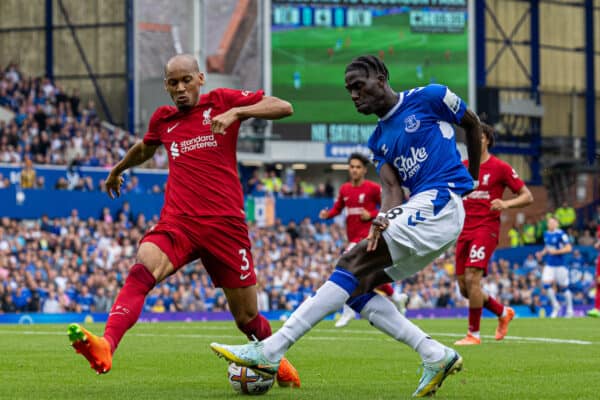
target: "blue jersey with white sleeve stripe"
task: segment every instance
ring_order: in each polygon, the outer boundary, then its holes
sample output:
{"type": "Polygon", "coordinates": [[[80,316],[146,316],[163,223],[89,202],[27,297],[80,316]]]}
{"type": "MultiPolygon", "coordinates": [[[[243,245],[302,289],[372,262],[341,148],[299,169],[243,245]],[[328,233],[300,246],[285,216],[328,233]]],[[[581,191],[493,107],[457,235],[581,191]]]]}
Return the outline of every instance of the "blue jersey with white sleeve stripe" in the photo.
{"type": "Polygon", "coordinates": [[[457,149],[453,124],[459,124],[467,108],[463,100],[443,85],[433,84],[399,93],[398,103],[383,117],[379,120],[375,130],[369,139],[368,146],[373,153],[373,160],[379,174],[382,163],[387,163],[398,171],[402,185],[410,191],[411,196],[430,189],[449,189],[461,196],[474,189],[474,182],[466,167],[462,164],[460,155],[457,149]]]}

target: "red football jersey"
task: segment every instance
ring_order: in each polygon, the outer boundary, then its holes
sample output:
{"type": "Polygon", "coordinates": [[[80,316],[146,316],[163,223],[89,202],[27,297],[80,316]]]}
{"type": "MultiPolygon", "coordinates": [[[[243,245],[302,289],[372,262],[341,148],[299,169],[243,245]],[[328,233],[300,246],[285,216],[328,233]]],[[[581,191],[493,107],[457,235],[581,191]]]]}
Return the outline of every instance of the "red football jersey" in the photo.
{"type": "Polygon", "coordinates": [[[333,217],[341,213],[345,206],[347,210],[346,223],[347,234],[349,242],[357,243],[368,236],[369,230],[371,225],[371,221],[365,221],[361,220],[362,208],[366,209],[371,215],[372,219],[376,217],[378,213],[378,208],[381,203],[381,187],[376,183],[365,179],[362,184],[358,186],[353,186],[351,182],[344,183],[340,188],[338,196],[333,207],[329,212],[328,216],[333,217]]]}
{"type": "MultiPolygon", "coordinates": [[[[480,165],[479,178],[479,185],[477,189],[469,194],[464,200],[464,206],[466,213],[465,221],[463,230],[475,230],[482,227],[498,234],[500,229],[500,212],[491,210],[491,201],[495,199],[502,199],[505,188],[509,188],[513,193],[517,193],[525,184],[519,177],[515,170],[507,163],[494,156],[490,156],[488,160],[480,165]]],[[[468,167],[468,161],[462,162],[468,167]]]]}
{"type": "Polygon", "coordinates": [[[172,106],[163,106],[158,108],[151,118],[148,130],[143,139],[146,144],[154,145],[163,144],[167,150],[169,162],[169,172],[164,204],[161,216],[183,215],[190,216],[227,216],[244,217],[243,194],[237,171],[237,159],[236,150],[240,121],[236,121],[226,129],[226,134],[213,134],[210,129],[212,117],[219,115],[234,107],[252,105],[263,99],[263,91],[252,92],[229,89],[217,89],[201,96],[197,105],[189,111],[182,112],[172,106]]]}

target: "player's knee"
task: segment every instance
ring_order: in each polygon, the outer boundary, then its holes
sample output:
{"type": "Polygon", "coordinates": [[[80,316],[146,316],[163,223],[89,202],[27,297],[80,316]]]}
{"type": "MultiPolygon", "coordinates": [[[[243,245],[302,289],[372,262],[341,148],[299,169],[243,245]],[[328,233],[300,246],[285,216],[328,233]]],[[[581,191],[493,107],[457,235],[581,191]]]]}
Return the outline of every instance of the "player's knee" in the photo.
{"type": "Polygon", "coordinates": [[[160,282],[172,273],[174,268],[166,255],[154,243],[145,242],[141,244],[136,256],[137,262],[143,264],[154,276],[157,282],[160,282]]]}

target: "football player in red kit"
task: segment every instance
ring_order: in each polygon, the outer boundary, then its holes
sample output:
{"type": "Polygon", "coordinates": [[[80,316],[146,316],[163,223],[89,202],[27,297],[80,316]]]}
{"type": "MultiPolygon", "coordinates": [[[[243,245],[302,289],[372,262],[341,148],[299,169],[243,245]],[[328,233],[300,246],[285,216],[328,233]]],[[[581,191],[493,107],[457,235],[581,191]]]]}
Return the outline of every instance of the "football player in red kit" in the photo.
{"type": "Polygon", "coordinates": [[[507,163],[490,154],[488,151],[494,144],[493,128],[482,123],[482,148],[478,187],[463,200],[466,215],[463,229],[457,241],[456,250],[456,273],[461,293],[469,302],[469,326],[467,336],[454,344],[459,345],[471,345],[480,344],[480,323],[483,306],[498,316],[499,321],[495,337],[497,341],[503,339],[508,332],[508,325],[514,316],[514,309],[505,306],[481,289],[481,279],[486,274],[489,261],[498,243],[500,228],[500,214],[504,209],[524,207],[534,202],[530,191],[512,167],[507,163]],[[503,193],[507,187],[518,196],[507,200],[502,199],[503,193]]]}
{"type": "Polygon", "coordinates": [[[594,308],[590,309],[586,314],[591,317],[600,318],[600,224],[597,228],[597,234],[596,236],[597,240],[594,246],[599,252],[596,262],[596,273],[595,278],[596,276],[595,288],[596,286],[595,297],[594,308]]]}
{"type": "MultiPolygon", "coordinates": [[[[343,184],[340,188],[336,201],[330,210],[322,210],[318,216],[323,219],[330,219],[340,214],[346,207],[346,230],[349,243],[346,251],[368,236],[372,220],[377,216],[381,201],[381,187],[375,182],[365,179],[369,162],[368,158],[359,153],[352,153],[348,160],[350,181],[343,184]]],[[[404,313],[407,299],[405,294],[396,293],[389,283],[376,288],[391,299],[402,313],[404,313]]],[[[343,313],[334,326],[339,327],[346,326],[355,316],[355,311],[345,304],[343,313]]]]}
{"type": "MultiPolygon", "coordinates": [[[[218,89],[199,95],[205,79],[194,56],[182,54],[171,58],[165,66],[165,87],[176,106],[163,106],[158,108],[151,117],[148,130],[142,141],[134,145],[123,158],[111,171],[106,181],[106,188],[110,197],[119,196],[123,172],[150,159],[161,144],[167,150],[169,159],[169,173],[164,203],[159,222],[147,232],[140,242],[136,259],[112,307],[103,336],[96,336],[77,324],[69,325],[69,336],[73,347],[86,358],[97,373],[107,373],[111,368],[113,355],[126,331],[132,327],[138,319],[148,292],[156,285],[188,263],[200,257],[215,286],[222,288],[238,328],[250,338],[264,339],[271,335],[271,328],[268,321],[258,313],[257,304],[256,279],[244,211],[242,190],[237,172],[236,149],[240,122],[248,118],[278,119],[291,115],[293,111],[290,103],[274,97],[264,96],[262,91],[252,92],[228,89],[218,89]]],[[[279,368],[278,379],[281,384],[299,386],[300,382],[297,372],[287,361],[283,369],[279,368]]]]}

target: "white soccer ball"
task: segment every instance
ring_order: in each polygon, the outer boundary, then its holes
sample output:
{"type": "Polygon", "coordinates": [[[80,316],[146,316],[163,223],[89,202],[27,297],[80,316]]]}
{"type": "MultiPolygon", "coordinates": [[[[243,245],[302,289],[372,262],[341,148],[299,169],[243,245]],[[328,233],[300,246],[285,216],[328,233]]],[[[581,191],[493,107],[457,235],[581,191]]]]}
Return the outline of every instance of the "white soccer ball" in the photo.
{"type": "Polygon", "coordinates": [[[240,366],[230,362],[228,369],[228,380],[233,389],[238,393],[252,395],[258,395],[265,394],[274,385],[274,376],[268,377],[260,374],[249,368],[240,366]]]}

